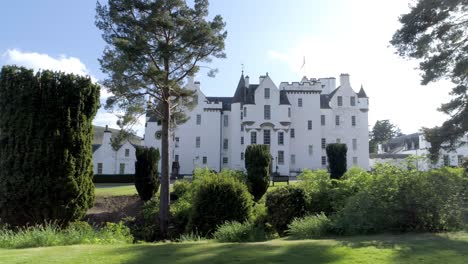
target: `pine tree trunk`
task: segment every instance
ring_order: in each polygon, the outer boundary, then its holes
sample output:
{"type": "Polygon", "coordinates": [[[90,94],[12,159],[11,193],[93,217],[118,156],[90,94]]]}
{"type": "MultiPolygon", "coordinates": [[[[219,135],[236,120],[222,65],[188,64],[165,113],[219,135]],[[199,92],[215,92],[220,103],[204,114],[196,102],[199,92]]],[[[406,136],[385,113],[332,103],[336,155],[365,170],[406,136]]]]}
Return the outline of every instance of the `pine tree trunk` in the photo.
{"type": "Polygon", "coordinates": [[[170,104],[169,100],[165,100],[162,104],[163,119],[162,120],[161,155],[161,179],[160,202],[160,228],[161,234],[163,238],[167,238],[168,231],[169,215],[169,184],[170,186],[169,179],[169,135],[170,113],[170,104]]]}

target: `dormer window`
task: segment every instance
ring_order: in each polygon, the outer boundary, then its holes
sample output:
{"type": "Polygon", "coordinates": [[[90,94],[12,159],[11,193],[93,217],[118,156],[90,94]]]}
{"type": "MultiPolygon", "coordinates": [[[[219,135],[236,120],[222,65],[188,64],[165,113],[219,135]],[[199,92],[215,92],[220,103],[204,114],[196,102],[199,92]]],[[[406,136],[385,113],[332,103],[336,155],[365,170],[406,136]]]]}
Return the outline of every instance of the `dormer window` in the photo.
{"type": "Polygon", "coordinates": [[[343,100],[342,96],[338,96],[337,99],[337,104],[338,106],[342,106],[343,104],[343,100]]]}
{"type": "Polygon", "coordinates": [[[265,88],[264,91],[264,98],[266,99],[270,99],[270,88],[265,88]]]}
{"type": "Polygon", "coordinates": [[[353,95],[351,98],[350,96],[350,104],[351,106],[355,106],[356,104],[356,99],[353,95]]]}

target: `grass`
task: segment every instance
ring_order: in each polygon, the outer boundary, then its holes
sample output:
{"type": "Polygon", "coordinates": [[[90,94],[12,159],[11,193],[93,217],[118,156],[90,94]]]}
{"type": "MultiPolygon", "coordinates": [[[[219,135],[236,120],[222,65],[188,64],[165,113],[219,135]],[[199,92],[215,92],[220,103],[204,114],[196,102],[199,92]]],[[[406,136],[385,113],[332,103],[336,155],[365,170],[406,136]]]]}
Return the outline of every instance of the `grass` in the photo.
{"type": "Polygon", "coordinates": [[[121,245],[82,245],[27,249],[10,250],[0,249],[0,263],[32,263],[36,264],[47,263],[137,263],[141,264],[152,263],[188,263],[192,264],[205,263],[304,263],[376,263],[466,263],[468,252],[468,233],[461,232],[448,234],[416,234],[365,236],[333,239],[292,241],[286,240],[277,240],[255,243],[221,243],[209,242],[121,245]]]}
{"type": "Polygon", "coordinates": [[[137,192],[133,183],[126,184],[118,183],[105,183],[107,184],[96,183],[95,186],[95,195],[98,196],[104,197],[115,196],[129,196],[137,194],[137,192]]]}

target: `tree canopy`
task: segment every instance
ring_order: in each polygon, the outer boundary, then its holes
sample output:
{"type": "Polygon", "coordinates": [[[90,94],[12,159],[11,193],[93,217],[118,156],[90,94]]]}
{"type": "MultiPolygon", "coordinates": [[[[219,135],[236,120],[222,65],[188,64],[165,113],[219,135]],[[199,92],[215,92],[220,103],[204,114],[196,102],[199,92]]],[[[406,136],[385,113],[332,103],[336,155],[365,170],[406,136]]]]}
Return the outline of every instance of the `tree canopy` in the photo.
{"type": "Polygon", "coordinates": [[[208,0],[195,0],[192,8],[183,0],[108,0],[107,6],[97,3],[96,26],[103,32],[102,36],[107,44],[100,62],[103,72],[109,76],[102,82],[112,94],[106,102],[106,109],[120,111],[120,121],[123,126],[129,126],[138,122],[138,117],[147,113],[156,117],[162,123],[161,136],[161,180],[160,203],[160,223],[163,236],[167,233],[169,210],[169,129],[174,123],[174,118],[183,119],[183,113],[194,100],[194,91],[183,87],[184,79],[198,72],[201,64],[210,62],[212,58],[225,58],[224,44],[227,34],[222,17],[218,15],[211,20],[207,20],[208,12],[208,0]]]}
{"type": "Polygon", "coordinates": [[[422,86],[442,79],[449,79],[454,85],[450,93],[453,97],[452,101],[442,104],[438,110],[450,116],[440,127],[428,128],[424,129],[426,139],[431,143],[430,153],[433,160],[437,159],[440,148],[453,149],[458,146],[460,137],[468,131],[468,96],[467,92],[468,82],[468,0],[419,0],[411,8],[409,13],[402,15],[399,19],[402,25],[393,36],[391,43],[396,48],[399,55],[404,57],[416,59],[420,61],[419,67],[422,72],[422,86]]]}
{"type": "Polygon", "coordinates": [[[377,151],[377,145],[380,144],[384,143],[393,138],[396,136],[400,136],[401,134],[400,129],[394,125],[388,120],[377,120],[370,134],[371,139],[370,142],[369,146],[370,150],[369,149],[370,153],[376,153],[377,151]]]}

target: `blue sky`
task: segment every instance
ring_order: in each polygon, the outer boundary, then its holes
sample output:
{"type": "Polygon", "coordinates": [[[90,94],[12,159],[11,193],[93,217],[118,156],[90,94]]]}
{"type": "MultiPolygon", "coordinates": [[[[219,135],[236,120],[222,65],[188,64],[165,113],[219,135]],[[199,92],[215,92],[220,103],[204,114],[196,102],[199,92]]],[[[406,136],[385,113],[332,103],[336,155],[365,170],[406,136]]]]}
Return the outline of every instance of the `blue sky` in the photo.
{"type": "MultiPolygon", "coordinates": [[[[423,86],[419,84],[419,73],[415,68],[418,63],[399,58],[388,43],[399,24],[397,20],[399,15],[408,11],[409,0],[377,1],[369,0],[268,0],[240,0],[234,1],[210,0],[210,17],[219,14],[225,19],[228,35],[226,46],[227,59],[214,61],[208,66],[220,69],[215,79],[207,77],[205,72],[200,72],[197,77],[205,94],[213,96],[232,96],[241,72],[241,64],[245,64],[245,73],[251,77],[251,83],[256,83],[259,76],[268,72],[277,85],[283,81],[299,81],[304,74],[310,77],[339,77],[339,73],[350,73],[351,84],[356,91],[363,85],[370,99],[369,124],[373,125],[376,120],[389,119],[406,133],[415,132],[423,126],[439,125],[446,117],[436,111],[441,102],[447,101],[450,83],[444,82],[423,86]],[[306,61],[306,66],[301,69],[304,56],[306,61]]],[[[101,56],[104,44],[99,31],[94,25],[95,7],[96,1],[87,0],[79,1],[45,0],[39,1],[16,0],[3,2],[0,19],[0,64],[17,64],[35,68],[49,68],[90,75],[97,80],[104,78],[97,59],[101,56]]],[[[101,110],[94,124],[115,126],[114,115],[101,110]]],[[[140,127],[139,134],[143,132],[140,127]]]]}

